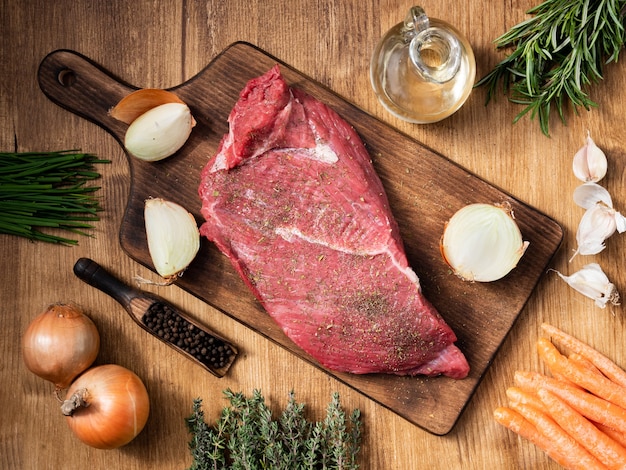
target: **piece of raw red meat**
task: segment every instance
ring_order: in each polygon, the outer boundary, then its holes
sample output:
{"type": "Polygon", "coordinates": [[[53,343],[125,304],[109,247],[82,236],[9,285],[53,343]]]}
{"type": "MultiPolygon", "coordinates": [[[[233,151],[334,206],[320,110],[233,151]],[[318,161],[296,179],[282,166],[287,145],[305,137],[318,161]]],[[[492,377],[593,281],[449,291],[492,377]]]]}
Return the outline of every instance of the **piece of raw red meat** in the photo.
{"type": "Polygon", "coordinates": [[[328,369],[359,374],[370,373],[445,375],[455,378],[467,377],[469,367],[465,357],[455,345],[456,335],[422,294],[418,278],[408,264],[396,222],[391,213],[383,186],[357,133],[329,107],[298,89],[289,87],[276,66],[262,76],[251,80],[242,92],[229,117],[229,132],[224,137],[217,152],[203,170],[199,189],[205,221],[200,231],[225,254],[266,310],[296,344],[328,369]]]}

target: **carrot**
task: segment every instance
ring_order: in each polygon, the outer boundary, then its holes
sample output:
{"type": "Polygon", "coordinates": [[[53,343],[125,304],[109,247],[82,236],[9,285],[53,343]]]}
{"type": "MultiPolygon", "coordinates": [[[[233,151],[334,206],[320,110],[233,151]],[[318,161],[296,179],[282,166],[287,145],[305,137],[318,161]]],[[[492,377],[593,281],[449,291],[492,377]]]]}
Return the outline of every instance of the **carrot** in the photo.
{"type": "Polygon", "coordinates": [[[603,376],[594,373],[572,362],[565,356],[561,354],[548,338],[540,338],[537,342],[537,346],[540,357],[544,360],[550,370],[563,376],[598,396],[623,408],[626,409],[626,388],[623,387],[603,376]]]}
{"type": "Polygon", "coordinates": [[[539,397],[547,409],[549,414],[555,421],[559,425],[571,436],[601,462],[612,469],[621,469],[626,468],[626,449],[598,429],[589,421],[560,398],[551,392],[545,389],[541,389],[537,392],[539,397]]]}
{"type": "Polygon", "coordinates": [[[559,381],[560,381],[567,384],[580,390],[585,390],[584,388],[573,382],[569,379],[561,374],[550,371],[552,376],[559,381]]]}
{"type": "Polygon", "coordinates": [[[600,430],[606,434],[621,445],[626,448],[626,432],[618,430],[616,430],[605,425],[600,423],[594,422],[594,425],[600,430]]]}
{"type": "Polygon", "coordinates": [[[614,382],[619,384],[623,387],[626,387],[626,371],[617,365],[617,364],[594,348],[572,336],[564,332],[558,328],[546,323],[542,323],[542,329],[548,334],[558,343],[562,346],[585,357],[589,360],[607,377],[614,382]]]}
{"type": "Polygon", "coordinates": [[[566,464],[562,465],[569,469],[576,470],[606,469],[607,467],[600,462],[572,437],[564,430],[547,414],[531,406],[522,404],[512,404],[511,408],[516,411],[535,427],[547,439],[552,442],[557,453],[566,459],[566,464]]]}
{"type": "Polygon", "coordinates": [[[591,373],[598,374],[605,377],[603,373],[589,360],[580,354],[578,353],[572,353],[567,357],[570,361],[578,366],[587,370],[591,373]]]}
{"type": "Polygon", "coordinates": [[[506,391],[507,399],[508,397],[510,403],[520,403],[532,406],[542,411],[546,411],[543,403],[540,399],[535,393],[519,387],[509,387],[506,391]]]}
{"type": "Polygon", "coordinates": [[[552,459],[560,465],[565,467],[570,464],[567,459],[557,451],[554,444],[536,429],[532,424],[516,411],[507,407],[497,407],[494,412],[494,417],[495,421],[525,439],[532,443],[548,455],[552,459]]]}
{"type": "Polygon", "coordinates": [[[588,392],[578,389],[558,380],[546,376],[536,372],[531,372],[517,371],[514,377],[514,381],[517,386],[536,393],[542,388],[547,389],[559,397],[584,416],[593,421],[597,422],[614,429],[624,431],[626,430],[626,410],[588,392]]]}

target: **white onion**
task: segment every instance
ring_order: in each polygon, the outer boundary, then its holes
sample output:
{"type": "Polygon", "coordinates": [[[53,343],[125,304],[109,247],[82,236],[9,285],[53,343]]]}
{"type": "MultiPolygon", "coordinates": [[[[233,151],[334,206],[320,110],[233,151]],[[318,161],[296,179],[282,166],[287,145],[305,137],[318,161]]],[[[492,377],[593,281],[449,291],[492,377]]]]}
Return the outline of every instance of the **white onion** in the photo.
{"type": "Polygon", "coordinates": [[[181,275],[195,257],[199,251],[200,235],[195,218],[183,207],[176,203],[159,198],[153,198],[145,201],[144,214],[147,241],[150,255],[157,273],[170,282],[174,280],[181,275]]]}
{"type": "Polygon", "coordinates": [[[440,243],[440,247],[443,258],[457,276],[466,281],[490,282],[500,279],[508,274],[518,263],[530,243],[523,241],[521,232],[513,217],[509,205],[504,206],[488,204],[470,204],[457,211],[447,223],[440,243]]]}
{"type": "Polygon", "coordinates": [[[172,155],[182,147],[189,137],[195,122],[187,105],[183,103],[166,103],[151,109],[134,120],[127,130],[125,137],[125,148],[134,156],[145,161],[156,161],[161,160],[172,155]]]}

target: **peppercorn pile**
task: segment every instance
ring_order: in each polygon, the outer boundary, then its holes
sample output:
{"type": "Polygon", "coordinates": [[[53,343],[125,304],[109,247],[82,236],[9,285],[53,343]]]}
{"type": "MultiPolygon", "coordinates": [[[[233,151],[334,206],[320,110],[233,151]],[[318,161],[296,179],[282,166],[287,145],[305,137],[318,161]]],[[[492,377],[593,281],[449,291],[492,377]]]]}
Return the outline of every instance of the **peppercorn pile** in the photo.
{"type": "Polygon", "coordinates": [[[192,324],[167,305],[156,301],[148,309],[142,318],[142,322],[152,331],[162,339],[175,345],[190,354],[211,369],[220,369],[228,365],[234,352],[230,346],[220,339],[215,337],[192,324]]]}

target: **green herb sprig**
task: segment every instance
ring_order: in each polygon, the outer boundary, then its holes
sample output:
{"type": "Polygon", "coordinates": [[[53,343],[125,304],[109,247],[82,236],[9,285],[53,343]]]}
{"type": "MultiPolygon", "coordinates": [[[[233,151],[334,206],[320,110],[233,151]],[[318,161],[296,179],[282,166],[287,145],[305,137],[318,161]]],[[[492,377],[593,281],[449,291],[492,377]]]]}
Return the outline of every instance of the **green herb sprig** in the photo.
{"type": "Polygon", "coordinates": [[[103,209],[94,194],[100,187],[85,185],[89,181],[97,179],[100,175],[94,168],[96,163],[110,163],[93,155],[72,150],[46,152],[0,153],[0,233],[9,234],[45,242],[75,245],[79,242],[73,238],[47,233],[43,230],[52,229],[87,235],[86,230],[92,228],[92,222],[99,220],[97,213],[103,209]]]}
{"type": "Polygon", "coordinates": [[[543,133],[549,137],[549,120],[551,108],[555,106],[561,121],[565,125],[564,105],[569,101],[576,112],[580,106],[588,110],[598,105],[588,96],[589,89],[603,78],[603,67],[610,62],[616,62],[625,42],[626,36],[623,22],[626,4],[626,0],[546,0],[539,5],[526,12],[533,17],[518,24],[494,41],[498,49],[513,48],[512,53],[498,64],[491,72],[477,82],[476,87],[487,86],[487,104],[494,97],[501,82],[504,94],[508,94],[510,101],[526,106],[515,118],[514,123],[529,112],[532,119],[537,117],[543,133]]]}
{"type": "Polygon", "coordinates": [[[267,469],[278,470],[307,469],[311,470],[320,469],[352,470],[359,468],[357,457],[360,450],[361,429],[360,412],[356,408],[348,418],[340,405],[339,395],[335,392],[328,406],[326,418],[319,422],[309,422],[304,415],[304,404],[296,404],[293,391],[289,396],[289,402],[279,417],[275,420],[260,391],[256,389],[250,398],[227,389],[224,393],[231,405],[222,410],[221,416],[212,428],[205,422],[202,401],[199,397],[193,401],[193,413],[186,421],[192,439],[189,444],[193,460],[190,470],[241,469],[267,469]]]}

